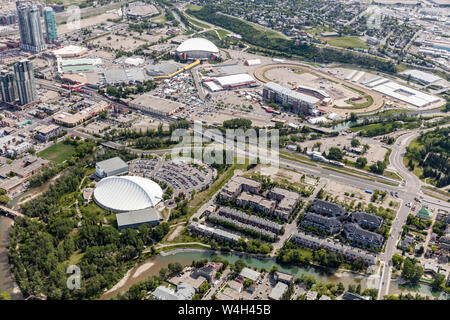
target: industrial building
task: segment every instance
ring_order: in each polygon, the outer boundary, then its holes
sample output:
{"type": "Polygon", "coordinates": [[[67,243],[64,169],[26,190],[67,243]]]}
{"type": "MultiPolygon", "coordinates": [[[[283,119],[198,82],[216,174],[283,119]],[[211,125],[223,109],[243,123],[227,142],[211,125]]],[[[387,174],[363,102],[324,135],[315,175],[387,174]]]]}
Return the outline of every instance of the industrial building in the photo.
{"type": "Polygon", "coordinates": [[[278,103],[283,104],[288,104],[291,108],[292,112],[298,113],[302,113],[308,115],[313,115],[317,113],[317,106],[320,101],[318,98],[311,96],[289,89],[278,84],[273,82],[269,82],[264,85],[263,92],[263,98],[266,100],[272,100],[278,103]]]}
{"type": "Polygon", "coordinates": [[[192,38],[183,42],[176,50],[176,55],[179,60],[214,60],[219,53],[217,46],[210,41],[206,39],[202,38],[192,38]]]}
{"type": "Polygon", "coordinates": [[[146,178],[135,176],[111,176],[102,179],[96,186],[94,192],[94,198],[97,204],[104,209],[116,212],[123,212],[146,209],[147,208],[153,207],[161,201],[163,192],[160,186],[155,182],[146,178]]]}
{"type": "Polygon", "coordinates": [[[400,74],[402,75],[420,81],[426,84],[431,84],[438,81],[443,80],[442,78],[430,73],[425,72],[418,70],[411,69],[405,71],[400,74]]]}
{"type": "Polygon", "coordinates": [[[373,87],[372,89],[383,94],[407,103],[416,107],[426,107],[440,100],[438,97],[427,94],[419,91],[391,81],[387,81],[379,84],[373,87]]]}
{"type": "Polygon", "coordinates": [[[111,176],[116,176],[129,174],[128,173],[129,168],[127,163],[123,161],[120,157],[115,157],[96,163],[96,176],[100,178],[103,178],[111,176]]]}
{"type": "Polygon", "coordinates": [[[241,74],[236,74],[218,77],[217,77],[203,81],[203,84],[211,91],[231,90],[236,89],[258,86],[257,82],[249,75],[245,73],[241,74]]]}

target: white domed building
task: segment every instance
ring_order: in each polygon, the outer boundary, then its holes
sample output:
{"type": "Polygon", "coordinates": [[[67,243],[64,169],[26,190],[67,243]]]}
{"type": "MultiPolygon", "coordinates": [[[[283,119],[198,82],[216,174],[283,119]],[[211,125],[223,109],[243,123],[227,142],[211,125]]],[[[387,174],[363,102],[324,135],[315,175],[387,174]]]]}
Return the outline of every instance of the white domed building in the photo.
{"type": "Polygon", "coordinates": [[[96,186],[94,192],[94,199],[97,204],[104,209],[116,212],[127,212],[152,208],[162,200],[163,191],[157,183],[149,179],[136,176],[111,176],[102,179],[96,186]]]}
{"type": "Polygon", "coordinates": [[[219,53],[219,50],[215,44],[208,40],[203,38],[190,38],[179,45],[177,49],[176,48],[176,53],[177,57],[181,60],[212,60],[216,59],[219,53]]]}

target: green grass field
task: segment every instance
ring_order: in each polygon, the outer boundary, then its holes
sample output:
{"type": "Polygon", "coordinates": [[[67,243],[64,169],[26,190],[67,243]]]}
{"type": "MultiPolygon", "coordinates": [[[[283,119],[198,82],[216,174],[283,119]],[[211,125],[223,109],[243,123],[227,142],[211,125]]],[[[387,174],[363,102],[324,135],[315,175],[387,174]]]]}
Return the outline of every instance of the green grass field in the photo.
{"type": "Polygon", "coordinates": [[[230,32],[220,29],[216,31],[218,32],[218,33],[221,38],[225,38],[229,33],[230,32]]]}
{"type": "Polygon", "coordinates": [[[37,155],[48,160],[55,161],[53,162],[61,163],[70,158],[75,152],[75,148],[73,145],[62,143],[64,142],[59,142],[39,152],[37,155]]]}
{"type": "Polygon", "coordinates": [[[193,11],[197,11],[203,8],[201,7],[203,6],[191,5],[187,5],[187,9],[193,11]]]}
{"type": "Polygon", "coordinates": [[[209,26],[205,24],[191,18],[188,18],[188,21],[194,25],[201,28],[208,29],[209,27],[209,26]]]}
{"type": "Polygon", "coordinates": [[[360,48],[368,49],[368,47],[365,42],[360,39],[357,37],[346,36],[343,36],[339,37],[334,37],[320,38],[325,41],[330,45],[338,47],[347,48],[347,47],[360,48]]]}

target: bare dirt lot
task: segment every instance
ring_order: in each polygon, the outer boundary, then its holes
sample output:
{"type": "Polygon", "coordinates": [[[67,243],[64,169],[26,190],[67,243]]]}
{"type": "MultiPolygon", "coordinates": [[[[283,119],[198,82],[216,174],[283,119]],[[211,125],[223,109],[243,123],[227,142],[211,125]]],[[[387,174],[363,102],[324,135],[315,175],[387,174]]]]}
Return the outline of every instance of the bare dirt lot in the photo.
{"type": "Polygon", "coordinates": [[[109,34],[93,40],[89,42],[103,47],[108,47],[117,50],[121,50],[132,51],[136,49],[140,46],[146,43],[145,41],[138,40],[131,37],[117,36],[119,35],[109,34]]]}

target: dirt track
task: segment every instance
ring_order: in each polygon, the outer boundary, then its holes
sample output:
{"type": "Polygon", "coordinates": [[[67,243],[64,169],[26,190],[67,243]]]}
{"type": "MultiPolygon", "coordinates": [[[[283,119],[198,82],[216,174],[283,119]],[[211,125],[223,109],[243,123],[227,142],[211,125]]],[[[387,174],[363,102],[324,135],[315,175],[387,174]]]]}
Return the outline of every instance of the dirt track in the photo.
{"type": "Polygon", "coordinates": [[[318,76],[330,79],[341,84],[345,84],[347,86],[364,92],[369,95],[373,97],[373,103],[370,107],[366,108],[358,109],[346,109],[342,108],[322,107],[320,108],[333,112],[338,113],[348,112],[361,113],[370,112],[379,109],[383,104],[384,99],[383,99],[382,95],[374,91],[368,89],[364,87],[341,79],[327,73],[322,72],[318,70],[314,69],[307,65],[298,63],[277,63],[271,64],[264,65],[256,69],[253,74],[256,79],[263,83],[269,82],[264,76],[265,72],[271,69],[278,68],[284,68],[289,67],[294,69],[298,69],[318,75],[318,76]]]}

